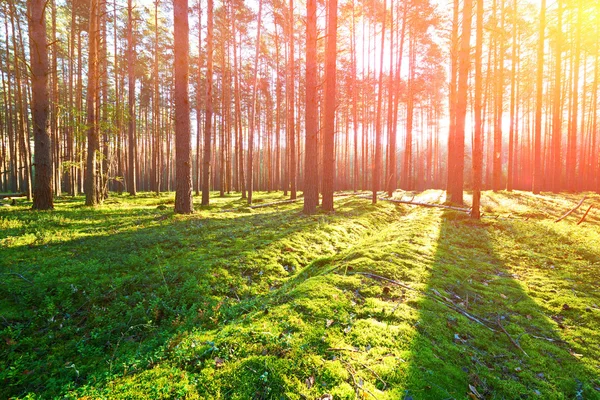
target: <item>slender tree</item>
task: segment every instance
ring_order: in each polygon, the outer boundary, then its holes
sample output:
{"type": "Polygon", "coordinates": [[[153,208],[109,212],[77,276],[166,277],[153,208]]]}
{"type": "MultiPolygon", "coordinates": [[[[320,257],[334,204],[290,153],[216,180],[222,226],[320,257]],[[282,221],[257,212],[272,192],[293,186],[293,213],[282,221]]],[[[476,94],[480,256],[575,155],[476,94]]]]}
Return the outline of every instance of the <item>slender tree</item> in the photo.
{"type": "Polygon", "coordinates": [[[204,145],[203,149],[202,188],[202,205],[209,205],[210,189],[211,163],[211,142],[213,127],[212,128],[213,116],[213,44],[214,36],[213,31],[214,25],[213,4],[213,0],[207,0],[207,49],[206,47],[207,58],[206,87],[205,110],[204,145]]]}
{"type": "Polygon", "coordinates": [[[333,200],[335,169],[335,118],[337,93],[336,84],[337,37],[337,0],[328,0],[328,14],[327,33],[326,54],[325,77],[325,102],[323,136],[323,149],[322,204],[322,208],[327,211],[333,211],[333,200]]]}
{"type": "Polygon", "coordinates": [[[540,11],[537,56],[536,94],[535,119],[534,146],[533,154],[534,158],[533,175],[533,194],[539,194],[542,187],[542,159],[541,145],[543,93],[543,79],[544,57],[545,30],[546,24],[546,0],[542,0],[540,11]]]}
{"type": "Polygon", "coordinates": [[[507,179],[507,183],[506,187],[508,191],[512,191],[514,183],[514,166],[515,140],[517,124],[517,102],[516,104],[517,96],[517,70],[519,63],[517,55],[517,49],[518,45],[517,38],[517,27],[518,5],[517,0],[513,0],[512,21],[512,41],[511,58],[512,62],[511,73],[511,87],[510,110],[510,123],[509,134],[507,179]]]}
{"type": "Polygon", "coordinates": [[[97,113],[98,77],[98,53],[99,31],[98,20],[99,16],[99,0],[90,0],[89,34],[88,71],[88,82],[86,102],[87,118],[87,163],[85,183],[86,205],[93,206],[98,203],[97,166],[98,136],[97,113]]]}
{"type": "Polygon", "coordinates": [[[482,177],[483,159],[483,132],[482,109],[482,94],[483,90],[482,79],[482,59],[483,37],[483,19],[484,13],[483,0],[476,0],[476,27],[475,64],[475,84],[474,105],[475,121],[473,147],[472,151],[473,155],[473,162],[472,166],[473,178],[473,195],[471,216],[476,219],[480,219],[480,206],[482,177]]]}
{"type": "Polygon", "coordinates": [[[45,10],[46,0],[29,0],[29,29],[32,90],[32,111],[34,135],[34,141],[35,181],[33,195],[33,209],[42,210],[53,209],[52,171],[51,140],[48,123],[49,96],[48,89],[48,63],[45,10]]]}
{"type": "Polygon", "coordinates": [[[136,195],[136,162],[135,151],[136,147],[135,122],[135,55],[135,46],[133,32],[133,7],[132,0],[128,0],[128,4],[127,11],[128,15],[127,26],[127,40],[128,46],[127,50],[128,72],[128,153],[128,190],[130,195],[136,195]]]}
{"type": "Polygon", "coordinates": [[[174,6],[174,20],[178,22],[174,26],[174,53],[175,59],[174,64],[175,86],[175,129],[176,151],[176,181],[175,212],[183,214],[193,213],[192,192],[192,169],[190,119],[190,110],[188,89],[189,77],[189,39],[188,0],[173,0],[174,6]]]}
{"type": "Polygon", "coordinates": [[[449,169],[448,174],[449,174],[448,181],[453,183],[450,187],[449,197],[453,203],[463,204],[464,164],[464,149],[465,125],[468,97],[468,79],[470,63],[470,43],[472,12],[472,0],[465,0],[463,4],[462,31],[461,35],[458,59],[458,75],[456,95],[456,105],[455,128],[453,140],[454,162],[453,169],[449,169]]]}
{"type": "Polygon", "coordinates": [[[318,201],[318,155],[318,100],[317,95],[318,91],[317,72],[317,0],[307,0],[306,39],[306,94],[305,117],[305,135],[304,192],[304,213],[311,214],[315,212],[318,201]]]}
{"type": "Polygon", "coordinates": [[[569,124],[566,163],[567,187],[569,191],[573,192],[578,189],[578,184],[579,177],[577,173],[577,152],[578,136],[583,136],[583,131],[578,134],[579,102],[580,91],[585,91],[585,87],[580,87],[581,42],[581,36],[583,12],[583,2],[578,0],[574,2],[577,9],[577,15],[576,22],[573,29],[575,33],[574,44],[574,57],[572,66],[573,72],[573,80],[571,88],[571,107],[569,124]]]}
{"type": "MultiPolygon", "coordinates": [[[[289,0],[289,18],[288,22],[289,34],[288,75],[288,83],[286,89],[288,96],[287,105],[288,103],[287,114],[287,127],[289,143],[288,147],[289,157],[289,167],[290,199],[296,199],[297,193],[296,194],[297,157],[295,123],[295,49],[294,26],[294,4],[293,0],[289,0]]],[[[259,19],[260,22],[260,14],[259,19]]]]}
{"type": "Polygon", "coordinates": [[[383,86],[383,71],[385,44],[386,16],[386,0],[383,1],[382,23],[380,56],[379,63],[380,70],[379,71],[378,94],[376,116],[376,125],[375,162],[372,186],[372,203],[377,204],[377,193],[379,189],[382,171],[382,121],[382,103],[384,87],[383,86]]]}
{"type": "MultiPolygon", "coordinates": [[[[451,34],[450,65],[449,103],[449,128],[447,152],[448,156],[447,169],[447,201],[456,201],[453,197],[457,192],[457,182],[454,175],[457,161],[456,140],[456,115],[458,68],[459,41],[458,37],[459,19],[459,0],[454,0],[453,11],[453,18],[451,34]]],[[[459,190],[462,192],[462,188],[459,190]]]]}
{"type": "Polygon", "coordinates": [[[254,74],[252,94],[252,102],[250,111],[249,132],[248,136],[247,175],[247,183],[246,187],[247,191],[247,203],[252,205],[253,189],[253,185],[254,170],[253,166],[254,152],[254,136],[256,124],[257,93],[258,85],[258,68],[260,53],[260,43],[262,19],[262,0],[259,0],[259,7],[257,25],[257,37],[255,45],[254,74]]]}

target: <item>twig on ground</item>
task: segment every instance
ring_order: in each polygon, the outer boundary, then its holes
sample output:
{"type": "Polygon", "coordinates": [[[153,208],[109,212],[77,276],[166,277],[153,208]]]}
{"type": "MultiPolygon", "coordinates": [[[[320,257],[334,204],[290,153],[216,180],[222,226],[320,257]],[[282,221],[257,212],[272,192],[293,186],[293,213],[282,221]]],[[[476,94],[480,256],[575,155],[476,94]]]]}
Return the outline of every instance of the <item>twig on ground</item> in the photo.
{"type": "Polygon", "coordinates": [[[476,316],[468,312],[440,294],[436,289],[432,289],[432,292],[437,296],[429,296],[455,311],[461,314],[470,320],[479,324],[494,332],[498,331],[492,327],[490,322],[481,317],[476,316]]]}
{"type": "Polygon", "coordinates": [[[358,349],[344,348],[328,348],[326,351],[330,352],[341,351],[355,352],[360,353],[364,351],[358,349]]]}
{"type": "Polygon", "coordinates": [[[346,367],[346,369],[349,373],[352,379],[354,388],[355,388],[355,392],[358,396],[359,389],[360,390],[370,395],[375,399],[377,399],[377,397],[371,392],[366,388],[364,387],[364,383],[358,384],[358,383],[356,379],[355,372],[356,372],[350,363],[344,360],[340,359],[340,360],[346,367]]]}
{"type": "Polygon", "coordinates": [[[383,389],[384,391],[387,386],[387,382],[382,379],[377,373],[366,365],[362,363],[359,363],[362,367],[371,372],[377,379],[383,383],[383,389]]]}
{"type": "Polygon", "coordinates": [[[528,332],[523,333],[537,339],[544,340],[554,343],[569,344],[565,341],[560,339],[556,339],[548,337],[542,336],[534,335],[528,332]]]}
{"type": "Polygon", "coordinates": [[[589,206],[587,210],[577,224],[578,225],[579,225],[584,222],[590,210],[592,209],[593,205],[593,204],[589,206]]]}
{"type": "Polygon", "coordinates": [[[462,308],[456,305],[448,299],[444,298],[436,289],[432,289],[433,294],[431,294],[421,290],[415,289],[401,282],[381,276],[374,274],[361,272],[357,272],[353,274],[357,274],[388,282],[412,291],[415,291],[433,299],[445,305],[455,311],[463,315],[470,320],[479,324],[487,328],[492,331],[497,331],[491,327],[492,324],[484,319],[473,315],[462,308]]]}
{"type": "Polygon", "coordinates": [[[587,198],[587,196],[584,196],[580,202],[573,208],[567,212],[562,216],[556,220],[554,221],[557,222],[558,222],[564,219],[579,208],[587,198]]]}
{"type": "Polygon", "coordinates": [[[6,275],[13,275],[18,277],[32,285],[34,285],[34,283],[30,280],[26,278],[22,275],[18,273],[12,272],[3,273],[6,275]]]}
{"type": "Polygon", "coordinates": [[[421,293],[425,293],[420,290],[416,289],[415,289],[407,285],[395,280],[378,275],[370,273],[364,272],[356,272],[350,274],[356,274],[366,276],[374,279],[386,281],[409,290],[414,291],[421,293]]]}
{"type": "MultiPolygon", "coordinates": [[[[427,203],[423,202],[413,201],[414,196],[410,201],[394,199],[390,198],[381,197],[377,198],[382,201],[387,201],[395,203],[406,204],[426,207],[433,208],[437,208],[448,209],[461,212],[470,213],[472,209],[468,208],[463,208],[445,205],[432,203],[427,203]]],[[[371,196],[359,196],[357,197],[371,199],[371,196]]]]}
{"type": "Polygon", "coordinates": [[[497,319],[497,323],[501,330],[509,339],[513,345],[517,348],[522,351],[525,356],[529,356],[528,355],[523,349],[517,341],[511,337],[511,336],[506,330],[503,326],[500,319],[500,315],[498,315],[497,319]]]}

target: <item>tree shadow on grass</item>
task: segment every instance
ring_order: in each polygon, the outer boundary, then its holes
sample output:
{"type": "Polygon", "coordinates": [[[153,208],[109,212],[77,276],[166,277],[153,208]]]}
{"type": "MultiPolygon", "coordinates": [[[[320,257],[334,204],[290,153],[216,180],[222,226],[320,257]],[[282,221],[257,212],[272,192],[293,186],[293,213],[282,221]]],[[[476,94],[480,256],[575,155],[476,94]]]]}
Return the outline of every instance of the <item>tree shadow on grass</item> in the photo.
{"type": "Polygon", "coordinates": [[[70,210],[53,212],[54,218],[72,218],[70,229],[81,229],[89,223],[104,225],[99,234],[73,240],[54,242],[50,240],[7,248],[0,260],[0,270],[3,274],[0,287],[2,325],[1,330],[0,394],[4,397],[19,396],[32,392],[50,396],[60,395],[83,384],[91,384],[114,373],[123,374],[152,366],[163,358],[166,344],[179,332],[194,329],[213,329],[252,310],[255,295],[266,292],[310,262],[316,256],[330,254],[344,239],[342,234],[328,239],[323,230],[351,216],[355,217],[367,213],[359,205],[348,203],[345,210],[329,216],[302,216],[296,207],[285,207],[281,210],[234,215],[174,217],[171,213],[152,210],[136,211],[131,229],[113,233],[105,225],[115,218],[129,218],[126,212],[95,213],[70,210]],[[314,246],[303,250],[302,245],[309,239],[314,246]],[[78,216],[86,220],[83,224],[77,221],[78,216]]]}
{"type": "MultiPolygon", "coordinates": [[[[501,254],[493,237],[495,228],[511,226],[512,222],[502,222],[497,226],[471,221],[453,212],[443,212],[437,246],[426,291],[427,295],[418,302],[419,318],[411,347],[410,365],[406,373],[405,398],[422,399],[467,398],[600,398],[594,387],[598,371],[593,371],[588,364],[582,362],[573,350],[577,343],[563,342],[562,321],[577,311],[566,308],[553,316],[529,295],[527,288],[501,254]],[[476,323],[442,303],[460,307],[484,322],[476,323]],[[435,300],[441,296],[445,301],[435,300]]],[[[539,236],[536,240],[554,240],[539,236]]]]}

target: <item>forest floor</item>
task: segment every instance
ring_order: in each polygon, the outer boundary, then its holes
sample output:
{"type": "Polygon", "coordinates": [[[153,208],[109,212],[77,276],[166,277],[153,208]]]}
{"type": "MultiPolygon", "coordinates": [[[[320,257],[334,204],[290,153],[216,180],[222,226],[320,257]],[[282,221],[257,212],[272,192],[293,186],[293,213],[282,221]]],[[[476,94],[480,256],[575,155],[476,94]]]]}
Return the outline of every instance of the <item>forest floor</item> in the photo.
{"type": "MultiPolygon", "coordinates": [[[[237,194],[211,199],[212,205],[188,216],[173,215],[174,195],[113,196],[96,210],[84,207],[82,198],[57,200],[54,212],[29,212],[30,203],[21,200],[15,207],[0,207],[0,398],[82,398],[319,399],[600,399],[600,210],[594,207],[584,223],[576,225],[589,204],[600,205],[600,196],[592,194],[583,207],[557,224],[553,221],[574,206],[584,195],[535,195],[524,192],[483,193],[484,219],[475,222],[460,212],[382,202],[374,206],[368,200],[352,196],[336,198],[336,213],[304,216],[301,202],[249,210],[237,194]]],[[[442,190],[419,193],[415,199],[444,202],[442,190]]],[[[257,204],[285,199],[281,194],[257,193],[257,204]]]]}

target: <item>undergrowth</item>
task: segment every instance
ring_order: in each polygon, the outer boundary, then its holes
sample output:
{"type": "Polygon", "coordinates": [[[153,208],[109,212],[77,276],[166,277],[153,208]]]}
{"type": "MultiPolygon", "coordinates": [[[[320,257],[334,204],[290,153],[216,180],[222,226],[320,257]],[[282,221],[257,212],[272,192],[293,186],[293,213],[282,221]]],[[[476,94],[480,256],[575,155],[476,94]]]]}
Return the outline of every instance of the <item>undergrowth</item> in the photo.
{"type": "MultiPolygon", "coordinates": [[[[238,195],[212,199],[212,205],[186,217],[172,214],[173,195],[114,196],[97,209],[82,208],[82,199],[59,199],[53,212],[29,212],[27,202],[0,209],[0,398],[84,398],[313,399],[329,394],[335,399],[541,398],[545,399],[600,398],[600,284],[600,237],[597,212],[592,211],[584,224],[576,226],[583,209],[557,224],[552,221],[578,202],[575,196],[485,192],[483,199],[485,217],[477,223],[462,213],[381,202],[374,206],[364,199],[346,196],[337,200],[335,214],[301,215],[301,202],[254,209],[247,208],[238,195]]],[[[261,203],[285,199],[279,194],[258,194],[261,203]]],[[[418,195],[441,202],[444,192],[429,191],[418,195]]]]}

